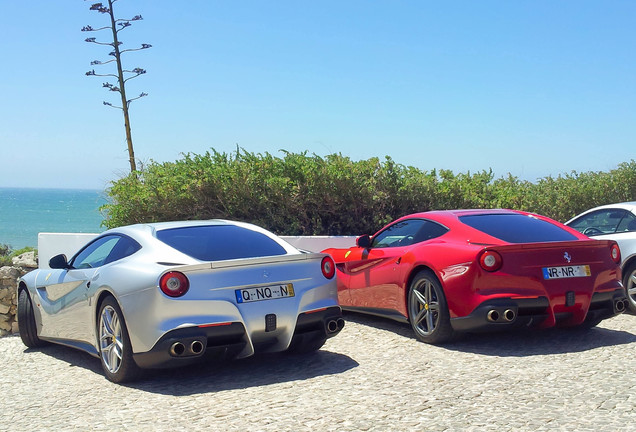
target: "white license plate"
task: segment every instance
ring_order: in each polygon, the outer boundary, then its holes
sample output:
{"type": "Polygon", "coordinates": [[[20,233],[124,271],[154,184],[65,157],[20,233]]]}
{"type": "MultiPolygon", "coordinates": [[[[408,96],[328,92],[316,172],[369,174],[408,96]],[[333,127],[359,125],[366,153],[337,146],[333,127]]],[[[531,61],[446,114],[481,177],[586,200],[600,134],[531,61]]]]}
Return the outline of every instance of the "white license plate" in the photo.
{"type": "Polygon", "coordinates": [[[236,298],[238,303],[243,303],[282,298],[294,297],[294,291],[292,283],[288,284],[274,285],[269,286],[235,290],[236,298]]]}
{"type": "Polygon", "coordinates": [[[581,265],[577,266],[570,266],[548,267],[542,268],[543,274],[544,279],[556,279],[565,278],[586,277],[591,276],[591,273],[589,265],[581,265]]]}

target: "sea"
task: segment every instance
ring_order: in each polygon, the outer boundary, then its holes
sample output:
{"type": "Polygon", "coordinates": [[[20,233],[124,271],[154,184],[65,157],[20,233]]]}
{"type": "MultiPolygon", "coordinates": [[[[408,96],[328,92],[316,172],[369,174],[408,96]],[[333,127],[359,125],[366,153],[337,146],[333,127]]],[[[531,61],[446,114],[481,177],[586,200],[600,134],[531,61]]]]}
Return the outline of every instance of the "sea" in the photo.
{"type": "Polygon", "coordinates": [[[44,232],[51,233],[99,233],[107,229],[101,225],[105,217],[98,208],[107,203],[106,193],[102,190],[54,189],[19,188],[0,188],[0,244],[9,245],[14,251],[28,246],[37,248],[38,233],[44,232]]]}

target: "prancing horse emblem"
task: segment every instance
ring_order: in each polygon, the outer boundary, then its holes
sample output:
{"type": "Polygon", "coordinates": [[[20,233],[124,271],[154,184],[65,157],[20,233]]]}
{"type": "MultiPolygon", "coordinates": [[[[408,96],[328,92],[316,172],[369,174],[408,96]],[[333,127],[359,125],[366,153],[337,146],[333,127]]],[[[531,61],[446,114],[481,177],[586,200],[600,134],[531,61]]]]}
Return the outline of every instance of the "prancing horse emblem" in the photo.
{"type": "Polygon", "coordinates": [[[567,251],[566,253],[565,251],[564,257],[568,263],[570,263],[572,258],[567,251]]]}

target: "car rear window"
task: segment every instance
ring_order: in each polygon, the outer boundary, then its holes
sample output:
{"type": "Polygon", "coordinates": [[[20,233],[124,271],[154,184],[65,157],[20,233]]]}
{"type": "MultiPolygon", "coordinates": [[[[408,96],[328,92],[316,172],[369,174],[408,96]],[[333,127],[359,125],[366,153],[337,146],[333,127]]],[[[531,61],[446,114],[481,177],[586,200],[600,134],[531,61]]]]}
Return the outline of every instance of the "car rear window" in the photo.
{"type": "Polygon", "coordinates": [[[536,218],[532,216],[520,214],[480,214],[478,215],[468,215],[459,217],[460,221],[465,224],[501,240],[511,243],[527,243],[546,242],[575,240],[578,238],[557,225],[536,218]]]}
{"type": "Polygon", "coordinates": [[[172,247],[194,258],[204,261],[211,261],[281,255],[287,254],[286,250],[279,244],[264,234],[245,228],[232,225],[211,225],[176,228],[157,231],[157,238],[172,247]]]}

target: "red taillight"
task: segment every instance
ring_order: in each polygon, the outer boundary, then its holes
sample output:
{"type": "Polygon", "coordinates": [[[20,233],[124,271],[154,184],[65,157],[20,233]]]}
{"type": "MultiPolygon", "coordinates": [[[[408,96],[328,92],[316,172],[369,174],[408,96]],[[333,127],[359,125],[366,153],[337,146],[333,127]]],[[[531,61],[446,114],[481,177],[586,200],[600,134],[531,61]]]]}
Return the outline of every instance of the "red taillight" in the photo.
{"type": "Polygon", "coordinates": [[[484,251],[480,257],[479,261],[482,268],[487,271],[492,272],[496,271],[500,269],[503,263],[501,255],[495,251],[484,251]]]}
{"type": "Polygon", "coordinates": [[[618,264],[620,264],[621,260],[621,255],[619,246],[617,244],[613,244],[611,247],[611,257],[614,262],[618,264]]]}
{"type": "Polygon", "coordinates": [[[321,269],[323,274],[325,278],[330,279],[334,277],[335,273],[335,264],[333,260],[330,256],[325,256],[322,260],[321,265],[321,269]]]}
{"type": "Polygon", "coordinates": [[[163,293],[171,297],[179,297],[184,295],[188,291],[189,287],[189,281],[186,276],[182,273],[178,272],[168,272],[160,278],[159,286],[163,293]]]}

